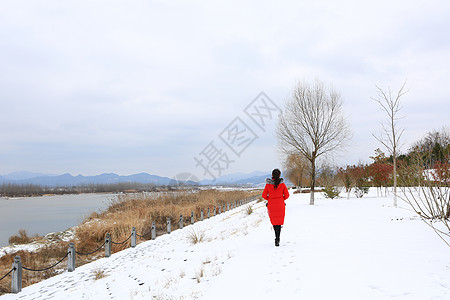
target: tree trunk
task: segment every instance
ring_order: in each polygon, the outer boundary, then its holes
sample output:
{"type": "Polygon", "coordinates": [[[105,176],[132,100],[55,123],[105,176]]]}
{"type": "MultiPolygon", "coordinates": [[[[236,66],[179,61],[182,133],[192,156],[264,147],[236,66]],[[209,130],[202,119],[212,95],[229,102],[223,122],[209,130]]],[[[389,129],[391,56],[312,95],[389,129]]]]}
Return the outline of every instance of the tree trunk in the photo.
{"type": "Polygon", "coordinates": [[[316,171],[315,166],[315,158],[314,156],[311,160],[311,183],[310,200],[310,205],[314,205],[314,198],[315,180],[315,175],[316,171]]]}
{"type": "Polygon", "coordinates": [[[394,192],[393,199],[393,203],[394,207],[397,207],[397,171],[396,156],[396,152],[394,149],[393,162],[393,177],[394,175],[393,181],[394,187],[393,194],[394,192]]]}

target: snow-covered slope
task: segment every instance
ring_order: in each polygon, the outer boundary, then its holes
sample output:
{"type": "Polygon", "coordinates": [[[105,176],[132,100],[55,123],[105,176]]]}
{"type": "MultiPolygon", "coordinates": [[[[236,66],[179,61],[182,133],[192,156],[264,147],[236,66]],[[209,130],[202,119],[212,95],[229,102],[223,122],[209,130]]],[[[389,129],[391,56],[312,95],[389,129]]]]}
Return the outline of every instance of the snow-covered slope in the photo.
{"type": "Polygon", "coordinates": [[[391,207],[392,199],[375,197],[376,193],[359,199],[327,200],[318,195],[315,206],[309,206],[309,194],[297,194],[288,199],[285,225],[281,233],[281,247],[273,246],[273,232],[263,203],[252,203],[253,213],[248,215],[242,207],[147,242],[78,268],[72,273],[65,273],[26,288],[18,295],[4,295],[1,299],[206,299],[346,299],[450,299],[450,268],[449,249],[430,228],[419,220],[408,209],[391,207]],[[192,245],[189,236],[194,233],[204,233],[205,241],[192,245]],[[95,273],[105,272],[107,276],[101,279],[94,280],[95,273]]]}

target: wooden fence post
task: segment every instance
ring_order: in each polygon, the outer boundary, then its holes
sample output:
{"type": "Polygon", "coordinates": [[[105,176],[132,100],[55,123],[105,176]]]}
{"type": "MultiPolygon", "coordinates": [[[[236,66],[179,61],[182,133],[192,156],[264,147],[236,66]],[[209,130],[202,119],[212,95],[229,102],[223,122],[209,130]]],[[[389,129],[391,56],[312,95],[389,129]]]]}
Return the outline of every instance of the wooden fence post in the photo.
{"type": "Polygon", "coordinates": [[[223,212],[226,212],[225,202],[224,204],[223,202],[223,212]]]}
{"type": "Polygon", "coordinates": [[[222,208],[220,204],[218,206],[218,214],[221,214],[221,208],[222,208]]]}
{"type": "Polygon", "coordinates": [[[155,221],[152,222],[151,233],[151,238],[152,240],[156,239],[156,226],[155,221]]]}
{"type": "Polygon", "coordinates": [[[208,220],[210,217],[210,209],[208,206],[207,215],[208,220]]]}
{"type": "Polygon", "coordinates": [[[184,224],[184,222],[182,214],[180,214],[179,225],[179,229],[182,229],[184,224]]]}
{"type": "Polygon", "coordinates": [[[204,219],[203,209],[201,209],[201,213],[200,220],[203,221],[204,219]]]}
{"type": "Polygon", "coordinates": [[[191,224],[194,224],[195,221],[194,216],[194,212],[191,212],[191,224]]]}
{"type": "Polygon", "coordinates": [[[213,216],[217,215],[216,214],[216,206],[214,206],[213,212],[213,216]]]}
{"type": "Polygon", "coordinates": [[[167,217],[167,233],[170,234],[171,232],[171,218],[169,217],[167,217]]]}
{"type": "Polygon", "coordinates": [[[136,247],[137,238],[136,235],[136,227],[132,227],[131,238],[131,246],[132,248],[136,247]]]}
{"type": "Polygon", "coordinates": [[[105,257],[107,257],[107,258],[111,256],[111,244],[112,244],[111,242],[110,233],[106,233],[105,242],[105,257]]]}
{"type": "Polygon", "coordinates": [[[15,293],[13,294],[19,293],[22,289],[22,265],[20,256],[15,256],[12,266],[13,272],[12,270],[11,287],[11,293],[15,293]]]}
{"type": "Polygon", "coordinates": [[[76,257],[75,246],[73,242],[72,241],[69,245],[68,254],[68,272],[70,272],[74,271],[76,267],[75,262],[76,264],[76,257]]]}
{"type": "Polygon", "coordinates": [[[230,203],[227,203],[227,211],[231,210],[230,209],[230,203]]]}

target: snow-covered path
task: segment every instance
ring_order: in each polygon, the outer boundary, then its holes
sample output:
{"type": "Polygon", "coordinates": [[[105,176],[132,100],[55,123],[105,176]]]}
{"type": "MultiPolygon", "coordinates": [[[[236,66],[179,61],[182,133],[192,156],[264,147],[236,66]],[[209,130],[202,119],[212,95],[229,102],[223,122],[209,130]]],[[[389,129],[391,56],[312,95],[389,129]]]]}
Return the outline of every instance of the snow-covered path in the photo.
{"type": "Polygon", "coordinates": [[[286,222],[281,234],[281,247],[274,247],[274,235],[263,203],[252,203],[254,211],[250,216],[245,213],[244,206],[145,243],[76,269],[75,272],[62,274],[24,289],[18,295],[4,295],[1,299],[228,299],[400,299],[437,300],[450,299],[450,249],[435,235],[433,231],[406,209],[390,207],[392,199],[372,197],[332,200],[323,199],[318,193],[315,206],[309,206],[309,194],[296,194],[287,200],[286,222]],[[205,241],[194,245],[189,242],[189,235],[194,232],[198,233],[205,232],[205,241]],[[95,271],[105,271],[108,277],[94,280],[95,271]]]}
{"type": "Polygon", "coordinates": [[[412,213],[404,209],[390,207],[392,199],[380,198],[347,199],[333,200],[317,199],[315,207],[309,205],[308,195],[294,195],[287,203],[287,212],[285,224],[281,234],[281,244],[279,248],[273,246],[273,232],[265,220],[264,225],[256,229],[248,239],[245,245],[225,268],[222,275],[215,280],[202,299],[379,299],[450,299],[450,249],[421,221],[414,217],[412,213]]]}

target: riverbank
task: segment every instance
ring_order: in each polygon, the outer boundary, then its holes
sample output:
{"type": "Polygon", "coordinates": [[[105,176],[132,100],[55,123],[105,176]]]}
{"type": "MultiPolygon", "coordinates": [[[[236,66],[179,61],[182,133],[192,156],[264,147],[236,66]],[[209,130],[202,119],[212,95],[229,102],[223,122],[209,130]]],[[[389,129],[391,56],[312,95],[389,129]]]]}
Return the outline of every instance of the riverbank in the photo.
{"type": "Polygon", "coordinates": [[[36,235],[43,236],[50,232],[61,232],[79,224],[90,214],[95,211],[99,212],[107,208],[113,201],[117,199],[118,194],[97,194],[77,194],[28,197],[23,197],[10,199],[0,198],[0,247],[7,246],[9,237],[17,234],[22,229],[32,236],[36,235]]]}
{"type": "MultiPolygon", "coordinates": [[[[26,246],[7,253],[0,257],[0,274],[7,273],[11,267],[11,263],[16,255],[20,256],[23,264],[29,268],[37,269],[51,265],[57,262],[66,255],[69,243],[73,241],[78,252],[88,253],[98,248],[104,242],[106,233],[110,233],[113,241],[122,242],[130,236],[131,228],[136,227],[141,242],[150,239],[150,232],[153,221],[159,235],[165,232],[167,218],[170,217],[173,222],[172,229],[178,229],[178,216],[183,215],[185,220],[184,225],[190,224],[190,218],[192,211],[196,219],[200,218],[200,211],[206,213],[209,208],[212,215],[214,207],[224,207],[236,201],[262,194],[260,190],[223,190],[211,189],[209,190],[200,190],[171,193],[161,193],[158,198],[147,194],[129,194],[119,195],[103,212],[93,212],[77,225],[72,237],[48,243],[29,245],[30,249],[26,246]]],[[[23,287],[27,286],[58,274],[63,271],[66,267],[58,267],[45,272],[24,272],[23,281],[23,287]]],[[[77,265],[82,265],[104,256],[100,251],[95,254],[86,256],[77,256],[77,265]]],[[[112,248],[112,253],[128,248],[128,244],[115,244],[112,248]]],[[[0,284],[0,291],[9,292],[9,280],[3,280],[0,284]]]]}
{"type": "Polygon", "coordinates": [[[55,232],[49,233],[44,236],[39,236],[35,238],[32,242],[21,244],[13,244],[1,247],[0,248],[0,258],[5,255],[7,255],[21,251],[30,252],[35,252],[45,247],[49,247],[55,243],[64,242],[68,242],[75,238],[76,226],[60,232],[55,232]]]}
{"type": "Polygon", "coordinates": [[[0,197],[7,197],[15,198],[20,197],[28,197],[50,195],[88,194],[89,193],[101,193],[105,194],[125,192],[161,191],[170,189],[172,187],[162,186],[157,186],[153,184],[147,184],[128,182],[121,182],[106,184],[79,184],[53,185],[46,185],[19,183],[8,182],[0,184],[0,197]]]}

